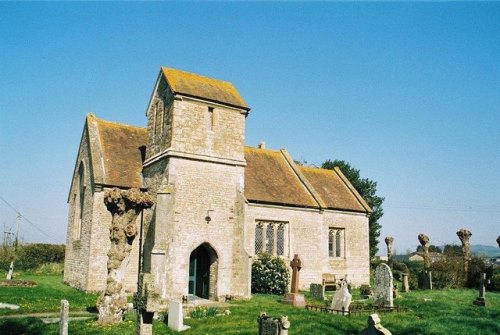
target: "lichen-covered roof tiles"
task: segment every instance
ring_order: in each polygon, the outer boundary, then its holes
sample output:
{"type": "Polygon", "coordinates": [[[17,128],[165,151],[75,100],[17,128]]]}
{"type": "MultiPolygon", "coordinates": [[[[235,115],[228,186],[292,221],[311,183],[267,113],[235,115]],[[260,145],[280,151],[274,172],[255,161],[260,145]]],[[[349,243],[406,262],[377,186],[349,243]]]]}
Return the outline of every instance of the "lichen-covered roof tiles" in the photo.
{"type": "Polygon", "coordinates": [[[247,164],[245,171],[245,196],[249,202],[253,202],[304,207],[317,208],[318,204],[300,181],[281,152],[255,148],[245,147],[245,157],[247,164]]]}
{"type": "Polygon", "coordinates": [[[329,209],[336,209],[362,212],[366,212],[367,210],[346,184],[336,170],[330,170],[311,167],[299,166],[299,170],[307,179],[329,209]]]}
{"type": "Polygon", "coordinates": [[[143,128],[101,120],[96,118],[95,121],[97,125],[100,139],[100,145],[104,167],[103,184],[121,187],[133,187],[142,188],[142,159],[140,147],[146,144],[147,138],[147,130],[143,128]]]}
{"type": "Polygon", "coordinates": [[[245,102],[236,89],[230,82],[224,81],[202,76],[192,73],[166,67],[162,67],[161,71],[166,79],[168,84],[174,93],[178,93],[184,95],[208,100],[244,109],[249,110],[245,102]]]}

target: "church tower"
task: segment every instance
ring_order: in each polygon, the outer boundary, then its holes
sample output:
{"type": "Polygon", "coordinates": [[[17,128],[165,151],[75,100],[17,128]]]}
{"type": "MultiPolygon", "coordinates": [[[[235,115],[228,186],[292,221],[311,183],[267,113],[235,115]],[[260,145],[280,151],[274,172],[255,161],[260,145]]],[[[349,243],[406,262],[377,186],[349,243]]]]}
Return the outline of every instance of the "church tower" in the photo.
{"type": "Polygon", "coordinates": [[[143,250],[144,256],[143,271],[155,274],[155,286],[163,299],[179,299],[183,296],[191,295],[214,300],[226,295],[249,296],[249,256],[243,248],[244,226],[243,210],[244,170],[245,165],[244,150],[245,120],[249,110],[244,101],[231,83],[218,80],[170,68],[161,68],[157,81],[146,112],[148,137],[143,168],[144,181],[149,192],[156,197],[156,206],[144,215],[145,240],[143,250]]]}

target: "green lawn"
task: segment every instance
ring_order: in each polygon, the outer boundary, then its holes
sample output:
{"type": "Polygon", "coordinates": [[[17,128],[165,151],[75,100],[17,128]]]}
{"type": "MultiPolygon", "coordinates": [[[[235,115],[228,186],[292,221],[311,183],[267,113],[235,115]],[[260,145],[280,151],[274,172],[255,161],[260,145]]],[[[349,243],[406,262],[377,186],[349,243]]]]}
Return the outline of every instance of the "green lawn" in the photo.
{"type": "MultiPolygon", "coordinates": [[[[398,305],[406,307],[410,310],[405,313],[391,313],[379,314],[383,325],[395,334],[500,334],[500,293],[486,292],[488,304],[487,308],[471,305],[477,294],[477,290],[444,290],[442,291],[415,291],[405,294],[394,302],[398,305]]],[[[266,311],[270,316],[288,315],[291,324],[290,335],[357,334],[366,326],[367,314],[345,317],[293,308],[282,304],[279,296],[255,295],[250,301],[235,301],[230,303],[230,315],[213,318],[193,319],[186,319],[185,323],[192,328],[182,334],[189,335],[216,334],[257,334],[257,317],[261,311],[266,311]]],[[[34,288],[10,288],[0,287],[0,301],[18,304],[22,307],[17,311],[2,311],[0,315],[20,313],[59,311],[60,299],[67,299],[70,303],[70,311],[84,311],[94,306],[97,295],[89,295],[67,287],[61,283],[61,276],[23,276],[22,278],[38,281],[39,285],[34,288]]],[[[58,334],[58,324],[45,325],[38,318],[24,318],[22,319],[0,319],[0,334],[58,334]]],[[[135,315],[129,314],[121,325],[110,327],[97,326],[94,320],[70,322],[69,329],[70,334],[114,334],[118,335],[135,334],[135,315]]],[[[166,324],[155,320],[154,334],[178,334],[167,328],[166,324]]],[[[354,299],[360,298],[355,294],[354,299]]]]}

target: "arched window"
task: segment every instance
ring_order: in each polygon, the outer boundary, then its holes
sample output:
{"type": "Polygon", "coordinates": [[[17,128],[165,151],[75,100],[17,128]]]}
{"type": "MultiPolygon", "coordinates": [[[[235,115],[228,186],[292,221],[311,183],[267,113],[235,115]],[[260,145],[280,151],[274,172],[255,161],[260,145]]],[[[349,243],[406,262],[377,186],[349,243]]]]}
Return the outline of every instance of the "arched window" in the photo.
{"type": "Polygon", "coordinates": [[[328,247],[329,257],[335,257],[337,258],[344,257],[344,242],[345,234],[344,236],[345,229],[341,228],[329,228],[328,239],[328,247]]]}
{"type": "Polygon", "coordinates": [[[270,223],[268,223],[266,231],[266,252],[270,254],[273,254],[274,242],[274,224],[270,223]]]}
{"type": "Polygon", "coordinates": [[[256,227],[255,236],[255,254],[259,254],[263,252],[263,225],[262,223],[258,223],[256,227]]]}
{"type": "Polygon", "coordinates": [[[86,185],[85,180],[85,171],[83,162],[81,162],[78,171],[78,189],[75,195],[74,200],[74,206],[75,210],[74,215],[74,236],[76,240],[79,240],[81,236],[82,224],[84,214],[85,192],[86,185]]]}

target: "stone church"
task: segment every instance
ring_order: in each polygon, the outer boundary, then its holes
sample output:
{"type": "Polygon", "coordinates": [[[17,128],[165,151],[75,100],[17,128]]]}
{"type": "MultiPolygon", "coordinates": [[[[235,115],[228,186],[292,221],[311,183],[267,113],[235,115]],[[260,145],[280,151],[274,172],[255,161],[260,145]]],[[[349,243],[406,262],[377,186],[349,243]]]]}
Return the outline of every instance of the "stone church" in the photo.
{"type": "Polygon", "coordinates": [[[199,297],[216,300],[227,295],[249,297],[251,293],[251,260],[260,253],[269,253],[283,258],[288,265],[294,254],[299,254],[303,265],[300,275],[300,287],[307,290],[310,283],[320,283],[325,275],[345,278],[355,286],[369,283],[369,243],[368,220],[371,210],[339,169],[329,170],[297,165],[285,149],[269,150],[262,143],[257,147],[245,146],[245,122],[251,110],[231,83],[163,66],[160,70],[146,111],[147,129],[103,120],[92,114],[87,115],[76,160],[68,200],[69,207],[64,282],[86,291],[101,291],[105,288],[107,272],[107,252],[110,246],[109,231],[111,216],[103,202],[104,191],[114,187],[122,189],[137,188],[150,193],[155,200],[154,207],[143,211],[136,221],[141,238],[135,238],[125,280],[125,288],[132,293],[137,289],[139,269],[151,276],[157,294],[163,298],[179,300],[183,296],[191,294],[199,297]]]}

